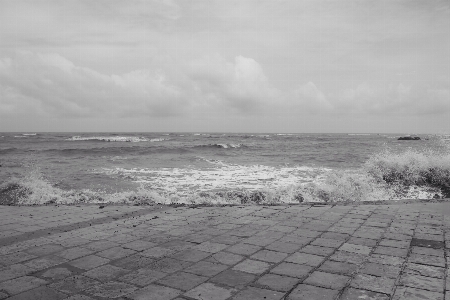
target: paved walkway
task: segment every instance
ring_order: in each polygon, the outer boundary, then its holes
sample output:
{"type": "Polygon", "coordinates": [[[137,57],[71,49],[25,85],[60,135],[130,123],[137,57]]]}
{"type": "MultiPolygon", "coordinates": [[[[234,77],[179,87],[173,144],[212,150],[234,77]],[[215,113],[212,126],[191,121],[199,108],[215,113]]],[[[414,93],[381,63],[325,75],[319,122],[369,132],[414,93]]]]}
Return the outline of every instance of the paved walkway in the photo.
{"type": "Polygon", "coordinates": [[[0,299],[63,299],[78,300],[101,299],[187,299],[210,300],[349,299],[441,299],[450,300],[449,258],[450,252],[450,219],[445,210],[450,203],[422,205],[297,206],[182,207],[86,206],[0,207],[0,299]]]}

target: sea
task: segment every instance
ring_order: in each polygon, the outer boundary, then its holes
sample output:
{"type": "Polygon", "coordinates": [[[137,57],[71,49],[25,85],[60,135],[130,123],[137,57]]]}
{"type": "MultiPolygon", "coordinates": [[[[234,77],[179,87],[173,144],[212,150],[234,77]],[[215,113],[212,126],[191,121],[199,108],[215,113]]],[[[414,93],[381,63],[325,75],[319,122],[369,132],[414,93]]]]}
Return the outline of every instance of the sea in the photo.
{"type": "Polygon", "coordinates": [[[446,135],[419,135],[420,140],[398,140],[403,134],[368,134],[348,133],[342,134],[228,133],[56,133],[23,132],[19,133],[0,133],[0,202],[11,204],[85,203],[174,204],[266,204],[307,202],[368,201],[407,199],[432,199],[448,197],[446,188],[450,180],[450,137],[446,135]]]}

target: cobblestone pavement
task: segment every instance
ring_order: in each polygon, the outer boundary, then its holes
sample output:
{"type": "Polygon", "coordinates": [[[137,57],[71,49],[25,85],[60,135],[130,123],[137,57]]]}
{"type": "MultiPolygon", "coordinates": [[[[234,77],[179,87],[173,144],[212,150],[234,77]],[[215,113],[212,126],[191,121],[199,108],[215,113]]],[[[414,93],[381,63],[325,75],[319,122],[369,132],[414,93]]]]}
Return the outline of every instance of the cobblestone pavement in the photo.
{"type": "Polygon", "coordinates": [[[427,205],[391,205],[327,206],[284,206],[182,207],[88,206],[0,207],[0,299],[63,299],[78,300],[101,299],[158,299],[239,300],[264,299],[268,300],[291,299],[378,299],[441,299],[450,300],[449,258],[450,252],[450,217],[440,211],[439,206],[427,205]]]}

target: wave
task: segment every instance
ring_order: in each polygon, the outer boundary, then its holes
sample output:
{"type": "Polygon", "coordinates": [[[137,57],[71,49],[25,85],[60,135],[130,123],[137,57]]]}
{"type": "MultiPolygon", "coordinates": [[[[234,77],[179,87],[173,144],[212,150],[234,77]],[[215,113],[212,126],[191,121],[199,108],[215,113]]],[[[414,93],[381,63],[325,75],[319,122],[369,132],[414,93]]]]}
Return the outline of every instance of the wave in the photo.
{"type": "Polygon", "coordinates": [[[63,190],[47,182],[39,171],[30,171],[26,177],[14,180],[0,186],[0,203],[24,204],[109,202],[120,203],[147,203],[226,204],[264,204],[314,202],[355,202],[388,200],[450,198],[450,155],[448,150],[408,150],[400,152],[386,150],[373,155],[357,170],[335,170],[318,167],[273,167],[261,165],[239,165],[227,164],[219,160],[210,160],[211,167],[204,169],[184,168],[161,168],[157,169],[143,168],[106,168],[95,171],[139,184],[139,190],[111,194],[86,190],[63,190]]]}
{"type": "Polygon", "coordinates": [[[25,133],[21,135],[28,136],[35,136],[38,134],[34,133],[25,133]]]}
{"type": "Polygon", "coordinates": [[[350,133],[347,135],[352,136],[369,136],[372,134],[362,133],[350,133]]]}
{"type": "Polygon", "coordinates": [[[342,177],[333,175],[320,184],[292,185],[278,188],[238,189],[229,188],[220,190],[199,190],[192,193],[179,194],[175,192],[158,190],[142,183],[137,190],[112,193],[99,192],[86,189],[82,190],[63,190],[57,187],[53,186],[41,177],[33,178],[9,183],[0,187],[0,204],[18,205],[65,204],[96,203],[143,204],[206,204],[210,205],[227,204],[259,204],[263,205],[276,204],[318,202],[332,202],[343,201],[347,202],[374,201],[393,199],[431,199],[436,191],[411,187],[400,195],[376,185],[366,178],[362,180],[359,176],[346,176],[342,177]]]}
{"type": "Polygon", "coordinates": [[[441,190],[445,197],[450,197],[450,155],[445,148],[438,151],[429,149],[423,151],[411,150],[409,149],[401,153],[397,153],[387,150],[373,156],[365,164],[364,169],[368,175],[375,179],[376,182],[381,182],[393,186],[403,187],[406,186],[415,186],[436,188],[441,190]]]}
{"type": "Polygon", "coordinates": [[[230,149],[234,149],[243,147],[247,147],[246,145],[238,143],[239,144],[229,143],[215,143],[217,144],[212,144],[196,146],[197,147],[206,148],[204,147],[215,148],[230,149]]]}
{"type": "MultiPolygon", "coordinates": [[[[90,141],[95,140],[93,141],[112,142],[148,142],[149,140],[148,139],[143,137],[125,136],[98,136],[86,137],[78,136],[74,136],[65,140],[72,141],[90,141]]],[[[153,139],[149,141],[160,141],[164,139],[153,139]]]]}

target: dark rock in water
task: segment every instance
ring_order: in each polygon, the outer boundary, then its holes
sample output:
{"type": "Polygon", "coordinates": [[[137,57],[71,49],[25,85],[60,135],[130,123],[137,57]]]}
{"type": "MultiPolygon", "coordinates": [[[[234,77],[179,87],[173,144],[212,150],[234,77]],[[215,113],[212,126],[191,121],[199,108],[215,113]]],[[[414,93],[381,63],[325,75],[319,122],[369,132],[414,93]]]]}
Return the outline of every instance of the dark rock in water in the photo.
{"type": "Polygon", "coordinates": [[[414,136],[407,136],[403,137],[399,137],[398,140],[421,140],[421,138],[416,136],[412,137],[414,136]]]}

